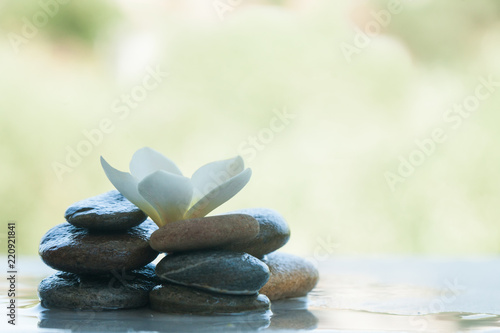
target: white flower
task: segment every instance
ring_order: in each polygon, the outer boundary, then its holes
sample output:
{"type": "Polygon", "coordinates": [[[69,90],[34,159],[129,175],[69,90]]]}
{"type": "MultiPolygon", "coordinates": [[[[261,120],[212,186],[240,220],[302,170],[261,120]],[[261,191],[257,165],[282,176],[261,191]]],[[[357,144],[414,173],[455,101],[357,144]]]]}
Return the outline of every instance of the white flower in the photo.
{"type": "Polygon", "coordinates": [[[129,165],[130,173],[120,171],[112,167],[101,156],[101,163],[106,175],[111,182],[122,195],[137,206],[155,222],[160,227],[168,223],[185,219],[203,217],[238,193],[248,182],[251,176],[251,168],[244,169],[243,159],[239,156],[232,159],[211,162],[199,168],[190,178],[184,177],[174,162],[151,148],[145,147],[135,152],[129,165]]]}

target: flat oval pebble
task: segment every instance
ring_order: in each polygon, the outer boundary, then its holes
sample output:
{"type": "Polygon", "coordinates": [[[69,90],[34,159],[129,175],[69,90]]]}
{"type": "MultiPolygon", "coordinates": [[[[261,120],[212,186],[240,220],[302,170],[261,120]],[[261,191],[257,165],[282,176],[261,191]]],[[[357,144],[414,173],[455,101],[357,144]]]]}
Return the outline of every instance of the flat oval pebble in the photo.
{"type": "Polygon", "coordinates": [[[154,274],[154,265],[149,265],[144,268],[135,271],[127,272],[121,272],[115,276],[80,276],[76,274],[64,272],[58,272],[42,280],[39,286],[38,291],[42,306],[51,309],[53,308],[75,310],[90,310],[95,311],[123,309],[143,307],[147,305],[149,301],[149,293],[153,287],[160,283],[154,274]]]}
{"type": "Polygon", "coordinates": [[[269,267],[271,274],[270,279],[260,291],[260,293],[265,294],[272,301],[286,298],[299,297],[305,296],[309,292],[316,286],[319,278],[319,274],[316,268],[308,261],[300,257],[294,255],[283,253],[275,252],[266,256],[263,260],[269,267]]]}
{"type": "Polygon", "coordinates": [[[286,244],[290,237],[290,230],[288,225],[283,216],[276,211],[271,209],[261,208],[254,208],[252,209],[244,209],[228,213],[230,214],[244,214],[249,215],[256,219],[259,223],[259,232],[257,236],[250,240],[231,244],[221,247],[222,249],[245,252],[259,258],[280,248],[286,244]]]}
{"type": "Polygon", "coordinates": [[[150,307],[154,310],[166,313],[177,313],[206,315],[228,313],[237,313],[255,311],[268,311],[270,307],[270,301],[266,296],[257,294],[249,296],[242,296],[217,294],[206,291],[173,284],[164,284],[155,287],[150,293],[150,307]]]}
{"type": "Polygon", "coordinates": [[[146,220],[147,216],[136,206],[129,201],[119,191],[113,190],[108,192],[89,198],[77,202],[73,204],[66,210],[65,215],[66,220],[74,226],[88,228],[94,230],[125,230],[138,225],[146,220]]]}
{"type": "Polygon", "coordinates": [[[246,253],[213,250],[211,251],[203,251],[180,253],[165,256],[157,265],[156,273],[160,279],[171,282],[184,285],[227,294],[246,295],[257,294],[259,289],[266,284],[269,278],[269,269],[262,261],[246,253]]]}
{"type": "Polygon", "coordinates": [[[42,238],[39,248],[39,254],[44,262],[53,269],[79,274],[108,274],[114,271],[131,270],[143,267],[155,259],[159,253],[149,246],[149,235],[158,228],[150,219],[140,225],[120,233],[93,232],[83,228],[78,228],[68,223],[58,225],[48,231],[42,238]]]}
{"type": "Polygon", "coordinates": [[[225,245],[253,239],[259,232],[259,222],[249,215],[237,214],[229,214],[200,218],[196,218],[169,223],[155,231],[151,236],[150,243],[151,247],[160,252],[175,252],[204,249],[208,249],[225,245]]]}

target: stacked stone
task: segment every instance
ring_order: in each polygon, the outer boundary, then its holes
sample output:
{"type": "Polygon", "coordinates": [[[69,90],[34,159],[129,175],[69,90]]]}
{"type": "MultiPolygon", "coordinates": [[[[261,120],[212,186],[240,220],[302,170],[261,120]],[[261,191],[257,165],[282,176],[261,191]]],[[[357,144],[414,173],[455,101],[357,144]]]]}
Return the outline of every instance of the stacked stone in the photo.
{"type": "Polygon", "coordinates": [[[149,246],[149,236],[158,228],[144,213],[126,199],[117,191],[111,191],[101,195],[77,202],[69,207],[65,214],[66,222],[51,229],[43,236],[39,248],[39,253],[43,261],[49,266],[59,271],[43,280],[40,284],[38,290],[42,306],[49,308],[98,311],[103,310],[135,308],[146,306],[149,301],[149,292],[159,282],[154,272],[154,265],[150,264],[159,254],[149,246]]]}
{"type": "Polygon", "coordinates": [[[135,308],[145,306],[149,303],[152,309],[163,312],[205,314],[256,311],[267,311],[270,307],[270,301],[284,298],[305,296],[318,282],[318,272],[310,263],[299,257],[275,251],[287,243],[290,237],[289,226],[280,214],[270,209],[245,209],[221,215],[173,222],[159,228],[136,207],[115,190],[72,204],[65,213],[66,222],[51,229],[42,238],[39,252],[43,260],[48,266],[61,271],[43,280],[39,287],[39,296],[43,307],[85,310],[101,310],[135,308]],[[155,267],[151,264],[160,251],[167,254],[155,267]]]}
{"type": "Polygon", "coordinates": [[[157,264],[156,275],[165,282],[150,292],[150,306],[157,311],[172,313],[194,313],[198,314],[229,313],[270,309],[270,301],[291,297],[305,296],[318,282],[318,272],[310,263],[299,257],[278,252],[274,252],[287,243],[290,237],[290,229],[284,218],[277,212],[270,209],[259,208],[239,210],[222,215],[180,221],[168,224],[153,232],[150,241],[152,248],[168,254],[157,264]]]}

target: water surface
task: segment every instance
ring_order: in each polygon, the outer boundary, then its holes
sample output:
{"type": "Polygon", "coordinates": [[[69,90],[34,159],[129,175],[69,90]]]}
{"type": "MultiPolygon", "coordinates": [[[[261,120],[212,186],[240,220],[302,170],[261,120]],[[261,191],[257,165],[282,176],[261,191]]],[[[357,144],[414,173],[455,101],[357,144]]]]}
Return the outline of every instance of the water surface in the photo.
{"type": "MultiPolygon", "coordinates": [[[[410,257],[392,258],[347,258],[343,257],[320,263],[321,278],[318,287],[306,297],[273,302],[271,312],[211,316],[169,315],[146,309],[97,312],[50,310],[42,308],[38,301],[36,290],[39,281],[53,271],[42,264],[38,258],[26,258],[19,269],[17,288],[17,303],[18,309],[15,328],[8,324],[5,315],[0,327],[2,331],[75,332],[221,332],[274,331],[425,332],[500,332],[500,260],[493,258],[452,259],[414,258],[410,257]]],[[[0,300],[4,309],[9,299],[4,291],[0,300]]],[[[1,281],[0,286],[5,291],[8,283],[1,281]]]]}

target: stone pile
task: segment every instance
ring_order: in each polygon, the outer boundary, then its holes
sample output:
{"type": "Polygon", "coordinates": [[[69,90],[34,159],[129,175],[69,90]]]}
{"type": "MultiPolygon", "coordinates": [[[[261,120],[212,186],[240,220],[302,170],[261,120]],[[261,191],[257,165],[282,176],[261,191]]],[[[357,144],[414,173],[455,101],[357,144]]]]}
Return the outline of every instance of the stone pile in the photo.
{"type": "Polygon", "coordinates": [[[149,236],[158,227],[150,220],[146,220],[146,215],[126,199],[117,191],[112,191],[78,202],[67,209],[65,216],[67,222],[55,226],[44,235],[39,245],[39,253],[43,261],[49,266],[60,271],[44,279],[40,284],[38,290],[42,306],[49,308],[56,308],[86,310],[100,310],[133,308],[146,306],[149,301],[149,292],[158,282],[152,265],[147,265],[158,256],[158,252],[152,249],[149,244],[149,236]]]}
{"type": "Polygon", "coordinates": [[[160,312],[205,314],[256,311],[267,311],[270,307],[270,301],[284,298],[305,296],[317,284],[318,272],[310,263],[299,257],[275,251],[287,243],[291,234],[288,225],[280,214],[270,209],[245,209],[221,215],[177,221],[159,228],[138,209],[115,190],[101,195],[78,202],[69,207],[65,215],[67,222],[51,229],[42,239],[40,246],[40,255],[47,265],[61,271],[42,281],[39,290],[42,305],[49,308],[105,310],[145,306],[149,302],[151,308],[160,312]],[[155,259],[159,252],[167,253],[155,267],[149,263],[155,259]]]}

